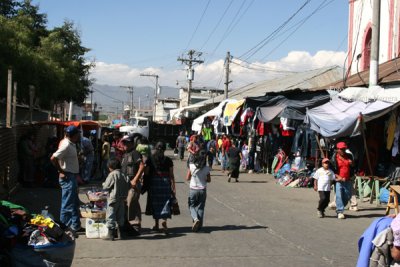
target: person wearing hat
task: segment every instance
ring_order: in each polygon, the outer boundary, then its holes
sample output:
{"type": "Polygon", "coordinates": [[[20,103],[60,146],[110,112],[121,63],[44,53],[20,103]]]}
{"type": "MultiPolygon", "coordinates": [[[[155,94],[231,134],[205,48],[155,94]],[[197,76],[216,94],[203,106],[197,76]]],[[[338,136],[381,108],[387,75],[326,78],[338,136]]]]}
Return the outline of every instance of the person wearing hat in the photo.
{"type": "Polygon", "coordinates": [[[141,190],[141,179],[144,172],[145,165],[144,164],[142,155],[136,150],[136,146],[135,139],[133,135],[127,135],[129,136],[124,136],[121,140],[125,152],[122,156],[121,169],[122,173],[130,180],[131,187],[128,193],[127,202],[127,214],[126,214],[128,223],[124,225],[126,226],[124,230],[125,230],[130,234],[136,236],[140,235],[142,215],[141,217],[141,209],[139,201],[141,190]]]}
{"type": "Polygon", "coordinates": [[[59,183],[62,189],[60,219],[60,221],[72,229],[76,234],[85,231],[81,226],[80,218],[78,190],[77,181],[77,177],[79,174],[79,165],[76,145],[80,139],[80,130],[72,125],[66,128],[65,133],[65,138],[61,141],[57,150],[51,157],[50,159],[59,172],[59,183]]]}
{"type": "Polygon", "coordinates": [[[346,152],[347,146],[345,142],[339,142],[336,144],[337,152],[333,155],[332,165],[335,171],[336,180],[337,182],[335,186],[336,196],[335,200],[336,202],[336,210],[338,219],[345,219],[344,209],[350,200],[352,196],[352,183],[351,178],[353,175],[353,158],[351,154],[346,152]]]}
{"type": "Polygon", "coordinates": [[[318,191],[319,197],[319,201],[317,209],[317,216],[322,219],[325,215],[325,210],[329,203],[330,197],[331,184],[334,179],[335,181],[335,175],[333,171],[329,168],[329,163],[330,163],[328,158],[324,158],[322,161],[322,167],[318,169],[315,173],[313,177],[315,179],[314,182],[314,191],[318,191]]]}

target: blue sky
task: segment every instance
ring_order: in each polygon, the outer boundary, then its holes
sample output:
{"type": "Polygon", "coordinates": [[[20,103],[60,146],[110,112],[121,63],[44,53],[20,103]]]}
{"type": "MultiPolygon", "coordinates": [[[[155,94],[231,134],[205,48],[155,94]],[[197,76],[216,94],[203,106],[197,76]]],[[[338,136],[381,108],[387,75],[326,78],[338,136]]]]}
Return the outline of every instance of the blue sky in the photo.
{"type": "MultiPolygon", "coordinates": [[[[203,52],[202,58],[206,62],[196,68],[195,82],[199,86],[221,87],[221,74],[225,55],[228,50],[239,63],[243,60],[270,68],[290,70],[305,70],[333,64],[343,65],[347,44],[348,2],[341,0],[324,1],[320,0],[302,1],[288,0],[281,1],[253,0],[123,0],[108,1],[102,0],[70,0],[66,1],[36,0],[33,4],[38,4],[41,12],[47,14],[49,27],[61,26],[65,19],[72,20],[80,32],[84,46],[93,49],[88,55],[88,60],[95,60],[97,64],[92,76],[100,83],[113,85],[122,83],[140,85],[149,85],[149,79],[139,78],[141,72],[154,73],[160,75],[160,84],[172,86],[184,82],[186,75],[182,64],[176,60],[190,48],[203,52]],[[267,37],[294,14],[304,3],[305,5],[298,13],[275,38],[250,57],[243,55],[267,37]],[[310,16],[322,3],[323,8],[310,16]],[[311,16],[300,27],[299,22],[311,16]]],[[[233,86],[238,87],[247,83],[274,77],[274,72],[252,72],[236,66],[232,71],[233,86]]]]}

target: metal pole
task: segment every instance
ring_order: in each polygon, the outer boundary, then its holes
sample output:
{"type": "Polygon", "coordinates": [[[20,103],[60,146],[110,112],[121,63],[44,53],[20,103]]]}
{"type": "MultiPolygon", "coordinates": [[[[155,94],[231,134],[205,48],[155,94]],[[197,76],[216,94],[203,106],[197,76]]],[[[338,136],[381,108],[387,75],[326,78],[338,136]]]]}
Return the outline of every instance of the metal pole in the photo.
{"type": "Polygon", "coordinates": [[[230,81],[229,80],[229,69],[230,57],[230,53],[228,50],[225,63],[225,79],[226,77],[225,84],[225,89],[224,91],[225,99],[228,99],[228,89],[230,81]]]}
{"type": "Polygon", "coordinates": [[[189,68],[188,85],[188,98],[187,102],[188,102],[187,106],[190,106],[191,93],[192,87],[193,72],[192,67],[193,55],[194,51],[192,50],[190,50],[189,53],[189,62],[188,66],[189,68]]]}
{"type": "Polygon", "coordinates": [[[73,120],[72,119],[73,105],[73,101],[71,100],[69,104],[68,120],[69,121],[73,120]]]}
{"type": "Polygon", "coordinates": [[[15,125],[16,123],[16,113],[17,97],[17,82],[14,82],[13,94],[13,98],[12,113],[12,125],[15,125]]]}
{"type": "Polygon", "coordinates": [[[93,117],[93,90],[90,91],[91,95],[91,105],[90,103],[91,107],[90,105],[91,108],[90,108],[92,119],[93,117]]]}
{"type": "Polygon", "coordinates": [[[6,126],[7,128],[11,128],[11,108],[12,90],[12,69],[8,69],[7,89],[7,101],[6,122],[6,126]]]}
{"type": "Polygon", "coordinates": [[[379,76],[379,39],[380,33],[379,35],[380,27],[380,5],[381,1],[379,0],[373,0],[373,9],[372,26],[371,49],[370,68],[369,87],[377,85],[379,76]]]}
{"type": "Polygon", "coordinates": [[[35,93],[35,87],[32,85],[30,85],[29,88],[29,97],[30,95],[29,101],[30,105],[29,103],[29,113],[30,123],[32,123],[33,117],[33,108],[35,93]]]}

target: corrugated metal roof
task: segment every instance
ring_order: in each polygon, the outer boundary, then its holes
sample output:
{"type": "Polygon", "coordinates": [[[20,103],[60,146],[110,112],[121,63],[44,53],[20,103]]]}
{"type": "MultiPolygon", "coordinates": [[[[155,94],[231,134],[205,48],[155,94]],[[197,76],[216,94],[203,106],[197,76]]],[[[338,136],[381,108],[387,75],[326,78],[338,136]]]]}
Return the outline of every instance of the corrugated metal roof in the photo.
{"type": "MultiPolygon", "coordinates": [[[[317,88],[325,86],[341,78],[343,74],[343,70],[338,66],[327,67],[298,73],[290,74],[286,76],[250,84],[246,86],[237,89],[228,93],[229,99],[235,99],[239,100],[248,97],[262,96],[268,93],[289,91],[297,89],[306,90],[313,90],[317,88]]],[[[212,99],[207,100],[199,103],[206,105],[220,102],[225,99],[223,94],[212,99]]]]}
{"type": "MultiPolygon", "coordinates": [[[[382,85],[399,84],[400,82],[400,57],[398,57],[386,62],[379,65],[379,71],[378,84],[382,85]]],[[[339,89],[349,87],[368,86],[369,82],[369,69],[349,76],[344,82],[342,77],[337,81],[333,83],[328,86],[330,88],[339,89]]]]}

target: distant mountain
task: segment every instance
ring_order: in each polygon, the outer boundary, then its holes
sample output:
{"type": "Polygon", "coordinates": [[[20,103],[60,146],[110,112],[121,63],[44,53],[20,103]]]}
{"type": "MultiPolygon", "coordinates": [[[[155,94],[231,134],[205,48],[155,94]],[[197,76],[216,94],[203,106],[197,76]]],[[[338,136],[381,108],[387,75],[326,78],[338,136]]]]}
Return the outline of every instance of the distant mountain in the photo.
{"type": "MultiPolygon", "coordinates": [[[[124,103],[124,105],[130,105],[132,100],[130,94],[128,93],[128,89],[117,86],[106,85],[100,84],[93,84],[92,88],[93,92],[92,99],[93,97],[93,103],[96,103],[98,107],[101,107],[100,110],[114,112],[122,107],[122,100],[124,103]]],[[[135,107],[139,107],[139,98],[141,108],[147,107],[151,107],[153,102],[155,91],[154,93],[155,87],[146,86],[144,87],[133,87],[133,103],[135,107]]],[[[161,86],[161,91],[158,97],[161,98],[179,98],[179,89],[177,88],[165,86],[161,86]]],[[[90,102],[91,100],[90,94],[86,101],[90,102]]]]}

